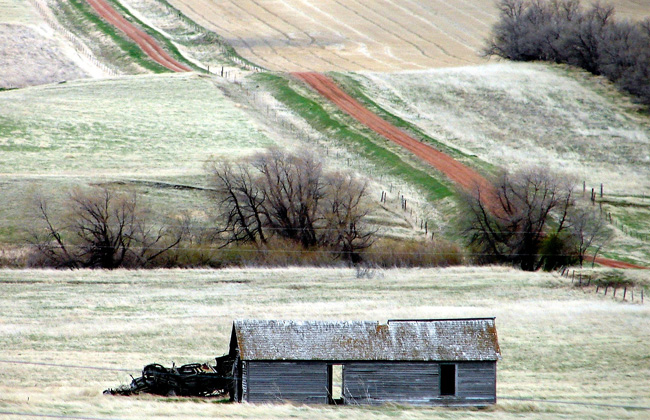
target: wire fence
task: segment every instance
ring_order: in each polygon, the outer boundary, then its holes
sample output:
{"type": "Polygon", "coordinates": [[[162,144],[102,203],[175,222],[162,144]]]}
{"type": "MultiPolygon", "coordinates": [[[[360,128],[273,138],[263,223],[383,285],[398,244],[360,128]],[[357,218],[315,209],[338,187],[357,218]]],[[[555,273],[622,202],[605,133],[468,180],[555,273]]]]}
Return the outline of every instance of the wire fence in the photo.
{"type": "Polygon", "coordinates": [[[57,33],[62,34],[78,54],[86,59],[86,60],[106,74],[113,76],[118,75],[117,71],[99,60],[88,46],[75,35],[59,23],[54,16],[44,0],[30,0],[31,4],[36,8],[41,16],[57,33]]]}

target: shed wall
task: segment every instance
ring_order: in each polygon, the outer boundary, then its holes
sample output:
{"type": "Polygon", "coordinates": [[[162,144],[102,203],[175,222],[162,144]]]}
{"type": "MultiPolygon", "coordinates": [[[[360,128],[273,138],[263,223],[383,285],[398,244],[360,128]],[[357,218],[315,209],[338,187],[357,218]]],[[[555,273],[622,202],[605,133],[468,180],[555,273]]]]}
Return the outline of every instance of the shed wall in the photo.
{"type": "Polygon", "coordinates": [[[291,401],[312,404],[321,403],[328,404],[328,383],[327,364],[318,362],[288,362],[266,361],[247,361],[243,370],[243,400],[250,402],[270,402],[291,401]]]}
{"type": "Polygon", "coordinates": [[[496,403],[496,362],[466,362],[457,364],[457,395],[464,403],[471,404],[489,404],[496,403]]]}
{"type": "Polygon", "coordinates": [[[371,362],[369,363],[346,363],[343,370],[344,396],[347,403],[372,404],[381,404],[385,402],[398,402],[416,404],[425,404],[430,402],[433,396],[439,395],[439,365],[435,363],[409,363],[371,362]]]}
{"type": "Polygon", "coordinates": [[[456,396],[440,396],[440,363],[404,363],[388,362],[348,363],[344,364],[344,395],[347,403],[380,404],[386,402],[395,402],[415,404],[448,405],[473,405],[490,404],[496,402],[496,362],[456,362],[456,396]]]}

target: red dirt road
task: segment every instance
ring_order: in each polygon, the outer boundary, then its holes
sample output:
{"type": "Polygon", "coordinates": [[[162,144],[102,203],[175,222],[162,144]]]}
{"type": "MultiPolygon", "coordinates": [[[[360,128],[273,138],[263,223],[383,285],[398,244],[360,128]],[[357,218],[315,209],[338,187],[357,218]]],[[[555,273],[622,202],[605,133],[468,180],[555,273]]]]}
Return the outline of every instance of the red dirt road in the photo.
{"type": "MultiPolygon", "coordinates": [[[[298,72],[291,74],[305,82],[326,98],[330,100],[342,110],[360,122],[379,134],[410,151],[423,160],[431,165],[465,190],[474,193],[479,187],[485,204],[493,212],[500,212],[493,185],[477,172],[457,161],[451,157],[417,140],[368,110],[360,103],[346,93],[332,80],[323,74],[310,72],[298,72]]],[[[624,262],[617,261],[597,256],[595,262],[601,265],[616,268],[648,269],[649,268],[624,262]]]]}
{"type": "Polygon", "coordinates": [[[423,160],[431,165],[465,190],[474,193],[479,187],[482,196],[489,199],[484,200],[493,212],[497,207],[491,197],[495,197],[493,185],[474,170],[466,166],[449,156],[417,140],[368,110],[360,103],[346,93],[332,80],[323,74],[308,72],[293,73],[294,76],[304,81],[321,94],[333,102],[341,109],[366,126],[381,135],[410,151],[423,160]]]}
{"type": "Polygon", "coordinates": [[[176,72],[184,72],[191,71],[191,69],[175,60],[157,44],[155,40],[150,36],[134,26],[108,4],[103,0],[86,0],[101,17],[125,33],[130,38],[139,45],[144,52],[156,62],[169,69],[176,72]]]}
{"type": "MultiPolygon", "coordinates": [[[[629,263],[605,258],[603,257],[596,257],[595,262],[601,265],[614,268],[627,269],[650,269],[650,268],[629,263]]],[[[590,259],[588,255],[586,258],[587,262],[590,259]]]]}

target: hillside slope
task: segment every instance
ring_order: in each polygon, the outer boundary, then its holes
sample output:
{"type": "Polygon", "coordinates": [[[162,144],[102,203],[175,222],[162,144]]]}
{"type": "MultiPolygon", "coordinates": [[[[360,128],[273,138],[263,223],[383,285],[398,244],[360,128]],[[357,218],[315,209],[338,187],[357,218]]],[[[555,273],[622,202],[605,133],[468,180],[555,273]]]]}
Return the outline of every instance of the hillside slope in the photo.
{"type": "Polygon", "coordinates": [[[579,182],[586,181],[588,187],[599,187],[602,182],[607,193],[650,195],[650,122],[646,116],[640,114],[606,82],[574,70],[538,64],[504,63],[495,65],[394,73],[363,73],[353,76],[367,94],[382,107],[417,126],[436,139],[491,163],[511,170],[532,165],[544,165],[553,170],[566,172],[576,177],[579,182]]]}
{"type": "Polygon", "coordinates": [[[620,260],[646,265],[650,258],[650,120],[609,83],[576,70],[539,64],[506,63],[497,65],[388,74],[382,73],[337,74],[336,78],[351,92],[355,92],[382,112],[394,115],[411,124],[412,128],[450,147],[478,157],[496,167],[512,170],[529,166],[543,166],[558,174],[571,177],[579,188],[576,196],[587,201],[593,188],[601,215],[612,222],[615,234],[604,250],[605,255],[620,260]]]}
{"type": "MultiPolygon", "coordinates": [[[[495,0],[466,0],[454,1],[432,0],[326,0],[317,1],[293,0],[262,1],[256,0],[221,1],[205,0],[168,0],[171,4],[198,23],[220,34],[246,58],[272,70],[288,72],[311,71],[347,71],[370,70],[384,72],[481,64],[486,62],[479,54],[492,25],[497,19],[498,13],[495,0]]],[[[636,19],[650,15],[647,2],[635,0],[613,0],[619,17],[636,19]]],[[[154,0],[121,0],[131,3],[146,3],[154,0]]]]}

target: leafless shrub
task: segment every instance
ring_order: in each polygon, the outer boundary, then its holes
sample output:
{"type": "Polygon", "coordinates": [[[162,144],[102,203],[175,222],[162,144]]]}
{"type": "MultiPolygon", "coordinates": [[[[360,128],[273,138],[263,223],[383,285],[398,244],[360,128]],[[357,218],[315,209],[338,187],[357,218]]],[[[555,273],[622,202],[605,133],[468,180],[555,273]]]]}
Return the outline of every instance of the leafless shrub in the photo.
{"type": "Polygon", "coordinates": [[[491,36],[484,50],[485,55],[495,55],[512,60],[523,61],[542,60],[575,65],[595,74],[601,74],[615,82],[623,89],[635,95],[646,105],[650,104],[650,20],[635,23],[614,21],[614,7],[596,2],[585,9],[578,0],[501,0],[498,4],[500,18],[493,27],[491,36]]]}
{"type": "Polygon", "coordinates": [[[405,267],[442,267],[456,265],[460,265],[465,262],[463,250],[458,245],[441,239],[431,240],[410,240],[383,238],[376,241],[372,247],[362,254],[364,262],[373,266],[382,268],[405,267]]]}
{"type": "Polygon", "coordinates": [[[75,190],[70,193],[65,204],[65,213],[61,220],[54,220],[46,200],[41,197],[36,199],[36,208],[41,227],[33,229],[31,242],[47,264],[60,268],[80,268],[85,267],[111,269],[122,267],[144,267],[178,244],[182,237],[182,229],[173,232],[165,226],[157,226],[152,223],[150,212],[139,203],[136,194],[117,194],[106,188],[87,190],[75,190]]]}

